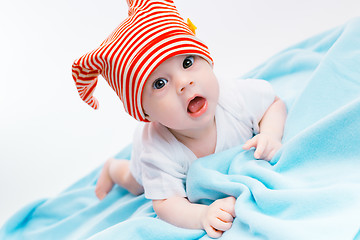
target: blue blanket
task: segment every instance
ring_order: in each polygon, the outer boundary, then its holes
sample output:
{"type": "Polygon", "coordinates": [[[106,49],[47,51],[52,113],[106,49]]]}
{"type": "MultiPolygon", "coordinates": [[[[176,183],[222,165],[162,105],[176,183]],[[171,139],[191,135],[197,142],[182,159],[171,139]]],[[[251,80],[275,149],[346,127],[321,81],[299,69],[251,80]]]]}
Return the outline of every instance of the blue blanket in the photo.
{"type": "MultiPolygon", "coordinates": [[[[220,153],[196,160],[190,169],[187,180],[187,192],[191,201],[209,204],[216,199],[231,195],[236,197],[236,216],[232,228],[223,235],[221,239],[354,239],[360,239],[360,75],[360,18],[302,42],[279,53],[248,74],[244,78],[260,78],[270,81],[278,94],[287,104],[288,114],[283,141],[283,147],[270,162],[253,159],[253,150],[243,151],[240,146],[220,153]]],[[[142,196],[134,196],[116,185],[113,190],[102,202],[94,196],[94,189],[100,169],[98,168],[54,198],[39,200],[22,209],[7,221],[0,231],[0,239],[178,239],[208,239],[204,231],[183,229],[173,226],[158,219],[153,211],[151,202],[142,196]]],[[[131,150],[129,145],[118,154],[117,158],[129,158],[131,150]]]]}

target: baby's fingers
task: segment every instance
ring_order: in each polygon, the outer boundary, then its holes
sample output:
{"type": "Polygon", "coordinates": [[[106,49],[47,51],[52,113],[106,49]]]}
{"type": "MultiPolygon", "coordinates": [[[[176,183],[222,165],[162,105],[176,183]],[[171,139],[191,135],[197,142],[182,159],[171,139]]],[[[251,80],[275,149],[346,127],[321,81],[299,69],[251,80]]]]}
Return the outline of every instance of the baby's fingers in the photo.
{"type": "Polygon", "coordinates": [[[223,211],[224,211],[229,214],[233,217],[235,217],[235,204],[236,200],[235,197],[231,196],[229,197],[227,197],[223,199],[225,203],[226,204],[224,204],[219,208],[223,211]]]}
{"type": "Polygon", "coordinates": [[[224,209],[219,209],[218,213],[217,214],[218,217],[217,218],[224,222],[233,222],[233,221],[235,214],[235,209],[231,209],[227,211],[223,210],[224,209]]]}
{"type": "Polygon", "coordinates": [[[217,230],[211,226],[209,225],[204,228],[204,229],[209,237],[214,238],[218,238],[222,236],[223,232],[224,231],[217,230]]]}
{"type": "Polygon", "coordinates": [[[256,147],[256,149],[254,153],[254,157],[257,159],[264,159],[265,155],[266,157],[267,151],[268,142],[266,138],[259,138],[258,143],[256,147]]]}
{"type": "Polygon", "coordinates": [[[215,229],[221,231],[226,231],[230,229],[232,225],[232,222],[225,222],[222,220],[218,218],[214,218],[210,221],[210,225],[215,229]]]}
{"type": "MultiPolygon", "coordinates": [[[[267,142],[263,145],[263,149],[261,153],[260,159],[261,159],[265,160],[270,161],[281,147],[281,143],[272,142],[270,141],[265,141],[267,142]]],[[[258,144],[258,148],[260,148],[260,144],[258,144]]],[[[254,157],[256,152],[255,150],[254,157]]]]}
{"type": "Polygon", "coordinates": [[[268,155],[264,157],[264,160],[270,161],[274,156],[276,154],[277,150],[276,149],[272,149],[274,150],[271,150],[269,154],[266,154],[268,155]]]}
{"type": "Polygon", "coordinates": [[[249,150],[250,148],[258,146],[257,145],[257,136],[254,137],[250,139],[244,144],[242,148],[245,150],[249,150]]]}

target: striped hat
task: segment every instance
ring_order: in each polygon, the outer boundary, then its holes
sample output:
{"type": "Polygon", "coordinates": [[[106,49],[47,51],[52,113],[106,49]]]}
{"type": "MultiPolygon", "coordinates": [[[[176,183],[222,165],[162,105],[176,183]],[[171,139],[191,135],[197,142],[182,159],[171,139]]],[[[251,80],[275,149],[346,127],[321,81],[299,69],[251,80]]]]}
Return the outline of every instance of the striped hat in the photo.
{"type": "Polygon", "coordinates": [[[180,16],[172,0],[127,0],[129,7],[129,15],[98,48],[84,55],[75,61],[72,66],[72,73],[77,89],[82,100],[95,109],[99,106],[97,99],[92,95],[97,84],[98,75],[101,74],[117,94],[124,105],[125,110],[136,119],[140,121],[146,121],[141,102],[143,88],[147,79],[154,70],[163,62],[173,56],[185,54],[191,54],[200,56],[212,65],[212,61],[207,46],[195,37],[194,31],[189,26],[180,16]]]}

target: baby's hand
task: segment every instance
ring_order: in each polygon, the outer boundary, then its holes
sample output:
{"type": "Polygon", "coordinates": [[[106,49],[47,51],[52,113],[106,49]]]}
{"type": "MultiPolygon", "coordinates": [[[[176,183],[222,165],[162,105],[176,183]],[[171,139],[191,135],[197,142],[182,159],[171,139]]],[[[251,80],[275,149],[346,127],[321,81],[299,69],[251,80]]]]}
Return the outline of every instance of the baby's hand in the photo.
{"type": "Polygon", "coordinates": [[[244,150],[248,150],[252,147],[255,147],[256,149],[254,153],[254,157],[257,159],[261,159],[265,160],[270,161],[278,150],[281,148],[282,144],[278,139],[276,139],[265,133],[259,133],[251,139],[246,142],[243,147],[244,150]]]}
{"type": "Polygon", "coordinates": [[[206,209],[202,217],[202,224],[209,237],[215,238],[219,238],[223,233],[225,231],[231,228],[233,220],[235,216],[235,201],[236,201],[234,197],[229,197],[221,199],[215,201],[210,205],[206,209]]]}

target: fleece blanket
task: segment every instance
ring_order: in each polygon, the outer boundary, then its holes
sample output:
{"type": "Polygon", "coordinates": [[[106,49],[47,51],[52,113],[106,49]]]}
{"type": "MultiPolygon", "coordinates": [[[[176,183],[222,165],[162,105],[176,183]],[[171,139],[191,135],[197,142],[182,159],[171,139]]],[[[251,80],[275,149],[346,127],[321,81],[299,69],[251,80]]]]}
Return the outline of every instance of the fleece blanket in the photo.
{"type": "MultiPolygon", "coordinates": [[[[189,170],[186,186],[190,201],[208,204],[219,198],[230,196],[236,196],[236,216],[232,228],[223,234],[222,239],[328,239],[360,239],[360,76],[360,18],[349,21],[344,25],[328,31],[306,40],[279,53],[242,78],[261,78],[271,82],[279,96],[286,102],[288,113],[282,148],[270,162],[254,159],[253,150],[243,151],[240,146],[196,160],[189,170]]],[[[0,239],[181,239],[209,239],[203,230],[182,229],[171,225],[157,218],[153,210],[151,202],[142,195],[134,196],[118,186],[101,202],[95,197],[94,190],[100,168],[87,175],[54,198],[36,201],[21,209],[7,221],[0,231],[0,239]]],[[[131,146],[128,146],[118,154],[117,158],[130,158],[131,146]]]]}

